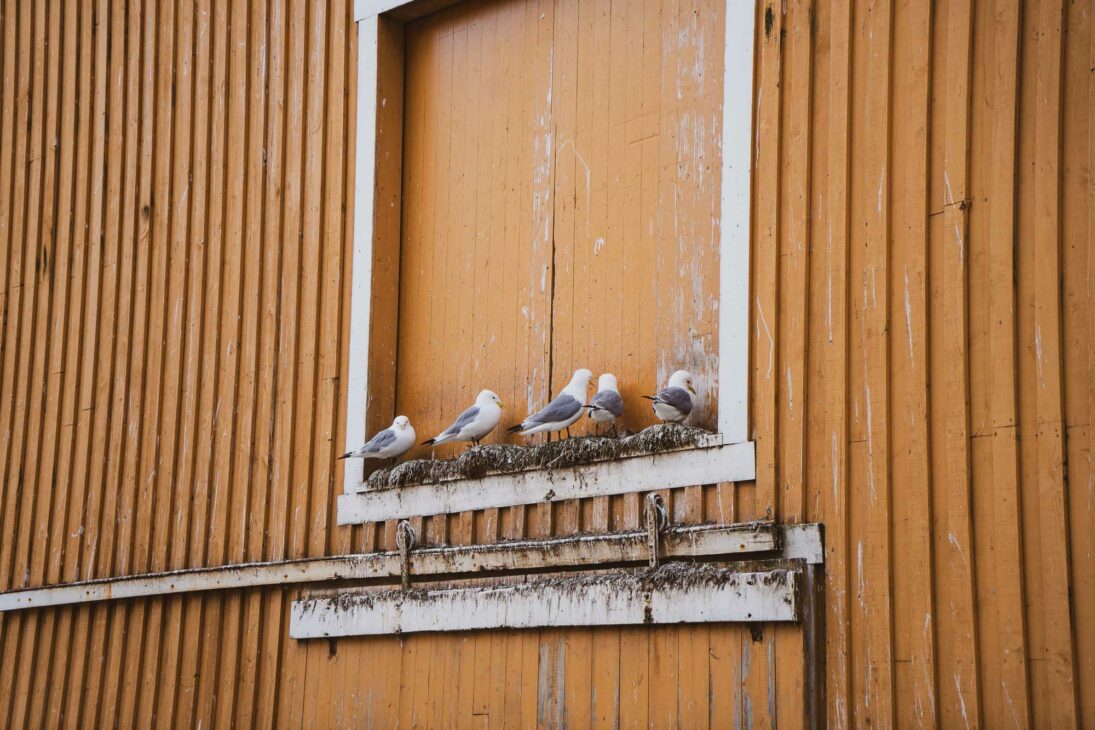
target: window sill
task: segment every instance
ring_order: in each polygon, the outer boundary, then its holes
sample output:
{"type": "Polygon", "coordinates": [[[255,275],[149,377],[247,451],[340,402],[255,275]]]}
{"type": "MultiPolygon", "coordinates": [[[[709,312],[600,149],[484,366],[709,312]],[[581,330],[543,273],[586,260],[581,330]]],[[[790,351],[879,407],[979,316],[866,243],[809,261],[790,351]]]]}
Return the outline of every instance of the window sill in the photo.
{"type": "Polygon", "coordinates": [[[405,485],[386,489],[364,490],[341,495],[338,501],[338,525],[348,525],[496,508],[718,483],[748,481],[756,478],[754,442],[725,443],[721,434],[712,434],[693,446],[565,467],[532,469],[506,473],[488,473],[482,477],[445,479],[429,483],[405,485]]]}

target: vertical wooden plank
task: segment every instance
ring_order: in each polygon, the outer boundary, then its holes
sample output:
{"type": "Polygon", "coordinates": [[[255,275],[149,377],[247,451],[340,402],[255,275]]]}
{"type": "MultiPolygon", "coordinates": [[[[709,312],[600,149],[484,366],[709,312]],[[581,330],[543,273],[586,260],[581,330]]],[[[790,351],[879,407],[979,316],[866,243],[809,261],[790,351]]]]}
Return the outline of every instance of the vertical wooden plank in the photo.
{"type": "Polygon", "coordinates": [[[937,724],[933,619],[931,517],[928,399],[928,141],[931,65],[931,8],[923,4],[900,2],[894,6],[893,56],[892,217],[892,248],[889,278],[891,322],[894,334],[891,344],[893,469],[893,556],[894,714],[897,725],[937,724]]]}
{"type": "MultiPolygon", "coordinates": [[[[265,238],[266,199],[269,175],[278,173],[270,154],[273,144],[269,132],[276,110],[273,94],[275,83],[271,75],[271,46],[277,42],[271,35],[267,6],[251,5],[249,18],[248,61],[247,170],[243,244],[249,257],[245,289],[244,343],[241,379],[246,389],[240,408],[250,410],[250,421],[240,436],[242,446],[251,454],[240,474],[246,486],[242,501],[245,518],[236,529],[241,533],[236,554],[246,561],[262,559],[266,516],[269,451],[273,438],[271,418],[273,385],[275,309],[276,293],[272,288],[277,276],[277,247],[263,245],[265,238]]],[[[234,704],[234,722],[241,726],[254,726],[255,718],[260,634],[263,628],[263,594],[259,591],[247,591],[243,601],[238,629],[240,646],[236,677],[230,695],[234,704]]],[[[341,237],[333,234],[329,237],[340,247],[341,237]]]]}
{"type": "Polygon", "coordinates": [[[822,263],[825,319],[820,351],[821,370],[828,387],[819,414],[817,433],[823,434],[819,453],[817,482],[824,495],[824,519],[826,526],[827,625],[826,688],[828,723],[832,726],[845,726],[851,723],[851,637],[849,632],[851,563],[849,559],[849,505],[848,474],[849,406],[848,402],[849,356],[847,341],[849,325],[849,211],[850,81],[852,68],[851,45],[852,20],[850,3],[840,2],[827,8],[830,46],[826,113],[828,118],[827,138],[820,141],[826,153],[828,168],[824,254],[816,257],[822,263]]]}
{"type": "Polygon", "coordinates": [[[742,714],[740,684],[741,675],[740,654],[740,644],[743,631],[740,625],[711,625],[709,633],[709,682],[709,726],[714,729],[738,728],[742,726],[742,714]]]}
{"type": "Polygon", "coordinates": [[[1024,580],[1021,536],[1016,392],[1015,217],[1017,94],[1020,8],[1004,3],[975,14],[973,45],[975,53],[972,81],[971,157],[970,164],[972,204],[969,217],[970,295],[970,372],[988,372],[988,378],[971,378],[971,425],[973,437],[974,504],[978,594],[977,600],[983,722],[988,726],[1031,724],[1024,614],[1024,580]]]}
{"type": "MultiPolygon", "coordinates": [[[[777,490],[780,522],[800,522],[806,518],[806,508],[804,488],[807,450],[806,431],[808,394],[806,377],[810,290],[809,272],[810,210],[812,184],[809,136],[812,105],[812,3],[801,2],[788,5],[786,21],[787,30],[783,46],[786,57],[780,91],[788,96],[781,106],[781,169],[787,172],[780,175],[778,244],[779,258],[779,318],[777,410],[778,453],[779,465],[777,490]]],[[[803,632],[777,628],[774,633],[776,648],[776,683],[777,723],[784,727],[796,724],[805,712],[803,632]]]]}
{"type": "Polygon", "coordinates": [[[1034,725],[1076,726],[1078,701],[1075,677],[1075,650],[1071,633],[1074,620],[1068,595],[1069,526],[1064,464],[1061,292],[1061,108],[1063,93],[1064,3],[1048,2],[1024,8],[1020,87],[1019,150],[1019,242],[1018,260],[1019,340],[1019,427],[1026,587],[1030,596],[1039,596],[1042,600],[1027,602],[1027,624],[1030,647],[1031,708],[1034,725]]]}
{"type": "MultiPolygon", "coordinates": [[[[34,491],[36,518],[34,541],[38,548],[31,556],[31,581],[45,585],[59,560],[58,526],[63,527],[63,493],[56,480],[57,445],[61,416],[60,392],[65,376],[59,365],[66,347],[67,331],[64,327],[69,283],[70,254],[64,208],[65,186],[68,178],[66,147],[58,142],[68,115],[64,110],[69,73],[64,51],[64,16],[60,8],[50,8],[47,33],[48,50],[47,109],[43,131],[47,144],[44,157],[42,220],[39,237],[42,254],[40,277],[44,280],[47,299],[39,324],[40,360],[36,366],[40,375],[38,408],[42,413],[37,440],[34,491]]],[[[26,723],[41,724],[53,665],[51,661],[56,628],[62,612],[49,611],[40,616],[37,641],[32,645],[31,661],[22,665],[33,677],[28,693],[26,723]]]]}
{"type": "Polygon", "coordinates": [[[779,249],[779,216],[781,112],[782,45],[784,14],[781,6],[769,1],[757,8],[762,18],[756,25],[762,36],[758,38],[755,75],[757,79],[754,118],[756,137],[753,209],[754,240],[753,275],[755,280],[771,283],[756,288],[754,295],[755,343],[752,349],[753,365],[753,418],[757,444],[756,463],[756,500],[752,512],[741,516],[746,519],[776,519],[778,476],[777,468],[778,366],[777,346],[780,340],[778,255],[779,249]]]}
{"type": "Polygon", "coordinates": [[[1095,291],[1089,286],[1095,273],[1095,254],[1090,243],[1095,235],[1093,220],[1092,160],[1095,156],[1095,137],[1087,111],[1095,101],[1095,74],[1091,73],[1090,61],[1095,55],[1095,19],[1089,9],[1075,3],[1067,6],[1066,26],[1061,167],[1062,171],[1062,236],[1064,393],[1069,496],[1071,585],[1077,692],[1079,696],[1079,725],[1095,725],[1095,635],[1092,622],[1095,611],[1095,532],[1092,528],[1095,511],[1095,415],[1095,394],[1088,385],[1095,377],[1095,291]]]}
{"type": "Polygon", "coordinates": [[[971,501],[969,419],[968,277],[967,226],[971,28],[971,6],[958,1],[934,14],[933,66],[941,71],[933,76],[931,192],[929,260],[932,302],[929,319],[939,326],[932,328],[931,356],[933,493],[932,497],[938,630],[938,688],[941,725],[974,722],[980,717],[977,668],[976,618],[973,606],[974,562],[970,508],[971,501]]]}

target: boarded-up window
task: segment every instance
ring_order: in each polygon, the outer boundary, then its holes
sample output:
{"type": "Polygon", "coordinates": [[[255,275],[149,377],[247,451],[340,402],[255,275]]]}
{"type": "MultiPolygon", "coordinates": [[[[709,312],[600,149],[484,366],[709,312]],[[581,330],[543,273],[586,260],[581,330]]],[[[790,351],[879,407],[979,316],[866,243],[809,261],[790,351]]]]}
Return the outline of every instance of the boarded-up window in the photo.
{"type": "Polygon", "coordinates": [[[723,8],[704,2],[672,14],[644,11],[643,4],[587,0],[540,2],[491,0],[461,3],[405,25],[402,214],[395,411],[411,415],[420,435],[439,432],[487,386],[514,406],[502,426],[547,402],[579,366],[618,375],[626,404],[623,426],[636,431],[655,420],[641,394],[654,392],[678,367],[693,371],[700,398],[692,423],[714,429],[718,370],[720,153],[723,73],[723,8]]]}

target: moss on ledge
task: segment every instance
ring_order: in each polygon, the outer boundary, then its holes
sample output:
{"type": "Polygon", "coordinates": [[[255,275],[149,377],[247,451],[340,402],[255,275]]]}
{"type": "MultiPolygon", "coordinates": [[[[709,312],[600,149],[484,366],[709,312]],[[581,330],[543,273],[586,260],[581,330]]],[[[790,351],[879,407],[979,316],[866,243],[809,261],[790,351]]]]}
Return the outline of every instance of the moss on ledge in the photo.
{"type": "Polygon", "coordinates": [[[598,462],[695,446],[712,434],[704,429],[673,424],[657,424],[632,435],[618,439],[598,436],[583,436],[538,445],[526,446],[491,444],[471,447],[457,458],[444,460],[418,459],[375,471],[368,478],[368,489],[384,489],[413,484],[429,484],[458,479],[479,478],[492,473],[516,473],[535,469],[572,467],[598,462]]]}

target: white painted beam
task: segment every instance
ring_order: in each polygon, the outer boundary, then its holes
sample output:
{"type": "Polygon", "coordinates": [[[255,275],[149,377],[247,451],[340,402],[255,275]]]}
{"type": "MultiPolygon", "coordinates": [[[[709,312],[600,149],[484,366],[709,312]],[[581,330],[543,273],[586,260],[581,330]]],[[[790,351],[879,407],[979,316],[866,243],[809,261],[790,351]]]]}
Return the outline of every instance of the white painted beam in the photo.
{"type": "MultiPolygon", "coordinates": [[[[368,378],[368,360],[370,345],[371,304],[376,167],[379,24],[378,18],[374,16],[358,23],[358,77],[356,151],[354,191],[354,211],[353,256],[351,272],[350,326],[348,356],[350,364],[346,386],[347,402],[344,451],[355,449],[365,442],[369,383],[368,378]]],[[[359,459],[350,459],[343,462],[345,488],[360,484],[364,475],[363,465],[359,459]]]]}
{"type": "Polygon", "coordinates": [[[725,5],[724,74],[721,150],[722,154],[720,230],[719,349],[718,429],[729,443],[748,441],[749,330],[750,298],[749,294],[753,71],[754,65],[754,28],[757,4],[754,0],[727,0],[725,5]]]}
{"type": "Polygon", "coordinates": [[[799,620],[800,571],[782,569],[763,572],[738,572],[720,567],[676,564],[654,570],[560,579],[538,580],[517,584],[422,591],[392,591],[352,594],[294,602],[291,609],[290,636],[297,639],[509,628],[662,624],[724,622],[782,622],[799,620]]]}
{"type": "Polygon", "coordinates": [[[417,485],[341,495],[338,502],[338,524],[343,525],[452,513],[490,508],[726,482],[748,481],[755,478],[754,443],[747,442],[714,447],[627,458],[614,461],[574,467],[536,470],[515,474],[492,476],[427,485],[417,485]]]}
{"type": "MultiPolygon", "coordinates": [[[[0,612],[110,600],[240,588],[350,580],[368,580],[397,584],[401,575],[400,555],[396,550],[366,554],[193,569],[80,582],[0,593],[0,612]]],[[[573,568],[644,562],[647,558],[646,531],[635,531],[463,546],[417,548],[411,552],[411,572],[418,578],[573,568]]],[[[819,562],[823,555],[818,525],[778,527],[767,522],[733,525],[670,526],[662,535],[662,557],[668,559],[750,556],[761,555],[784,558],[802,558],[810,562],[819,562]]]]}

